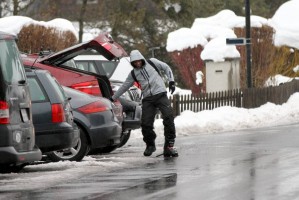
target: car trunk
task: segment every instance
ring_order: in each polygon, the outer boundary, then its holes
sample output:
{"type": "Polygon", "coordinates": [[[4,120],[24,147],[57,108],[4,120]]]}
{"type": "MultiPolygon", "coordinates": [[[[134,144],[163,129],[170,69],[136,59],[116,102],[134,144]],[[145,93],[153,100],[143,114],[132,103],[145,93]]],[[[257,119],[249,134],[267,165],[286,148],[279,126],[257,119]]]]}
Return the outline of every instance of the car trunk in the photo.
{"type": "Polygon", "coordinates": [[[100,88],[103,97],[109,98],[113,94],[110,83],[109,79],[105,76],[99,75],[98,74],[70,67],[64,65],[62,64],[66,62],[75,57],[88,51],[95,50],[105,57],[107,60],[117,59],[127,55],[125,51],[120,45],[113,41],[111,37],[107,33],[103,33],[98,36],[92,40],[78,44],[56,53],[52,54],[40,59],[38,62],[44,64],[50,65],[69,70],[93,76],[96,78],[100,88]]]}

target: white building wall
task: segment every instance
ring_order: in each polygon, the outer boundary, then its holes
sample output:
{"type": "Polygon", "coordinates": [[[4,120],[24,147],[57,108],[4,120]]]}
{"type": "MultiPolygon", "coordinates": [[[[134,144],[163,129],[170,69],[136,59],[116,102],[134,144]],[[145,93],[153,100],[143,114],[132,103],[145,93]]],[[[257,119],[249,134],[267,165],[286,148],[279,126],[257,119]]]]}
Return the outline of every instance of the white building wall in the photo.
{"type": "Polygon", "coordinates": [[[221,62],[207,62],[205,63],[206,69],[206,92],[214,92],[228,90],[236,89],[240,88],[240,61],[239,59],[235,59],[233,60],[221,62]]]}

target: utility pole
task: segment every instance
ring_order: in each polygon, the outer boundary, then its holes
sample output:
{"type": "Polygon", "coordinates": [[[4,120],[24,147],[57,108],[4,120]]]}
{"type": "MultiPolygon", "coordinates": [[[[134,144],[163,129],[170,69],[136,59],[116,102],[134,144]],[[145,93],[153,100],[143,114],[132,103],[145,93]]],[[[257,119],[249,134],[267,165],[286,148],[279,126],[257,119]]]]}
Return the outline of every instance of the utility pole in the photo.
{"type": "Polygon", "coordinates": [[[250,32],[251,28],[250,21],[250,0],[245,0],[245,9],[246,27],[246,40],[249,42],[246,42],[246,58],[247,76],[247,87],[250,88],[252,87],[251,67],[251,37],[250,32]]]}

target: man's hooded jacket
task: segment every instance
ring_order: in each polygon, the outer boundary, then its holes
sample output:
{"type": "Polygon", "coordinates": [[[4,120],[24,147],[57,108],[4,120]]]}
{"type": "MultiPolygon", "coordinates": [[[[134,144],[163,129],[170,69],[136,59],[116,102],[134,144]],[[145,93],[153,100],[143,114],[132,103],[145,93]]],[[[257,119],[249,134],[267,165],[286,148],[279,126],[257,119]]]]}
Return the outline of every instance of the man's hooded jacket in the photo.
{"type": "MultiPolygon", "coordinates": [[[[163,79],[155,69],[154,67],[149,64],[141,53],[137,50],[133,50],[130,54],[130,61],[134,71],[135,76],[139,83],[141,87],[143,97],[145,98],[149,96],[155,95],[160,93],[167,92],[163,79]],[[134,65],[131,63],[137,60],[142,60],[143,66],[140,68],[134,68],[134,65]]],[[[174,81],[173,74],[171,69],[166,63],[162,62],[157,59],[153,58],[149,59],[155,64],[159,71],[166,75],[169,82],[174,81]]],[[[112,97],[113,99],[117,99],[133,85],[135,81],[130,72],[127,78],[121,87],[115,93],[112,97]]]]}

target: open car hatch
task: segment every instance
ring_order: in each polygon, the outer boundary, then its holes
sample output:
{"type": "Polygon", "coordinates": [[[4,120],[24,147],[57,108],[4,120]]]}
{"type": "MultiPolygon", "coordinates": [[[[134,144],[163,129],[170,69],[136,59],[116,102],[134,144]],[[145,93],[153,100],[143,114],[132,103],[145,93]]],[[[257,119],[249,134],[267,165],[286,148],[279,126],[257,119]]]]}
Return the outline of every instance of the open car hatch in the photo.
{"type": "Polygon", "coordinates": [[[93,49],[100,53],[102,55],[109,60],[110,60],[127,56],[126,52],[120,45],[113,41],[112,37],[107,33],[103,33],[89,41],[80,43],[63,50],[40,59],[39,62],[42,63],[58,66],[62,63],[63,63],[75,57],[93,49]]]}

